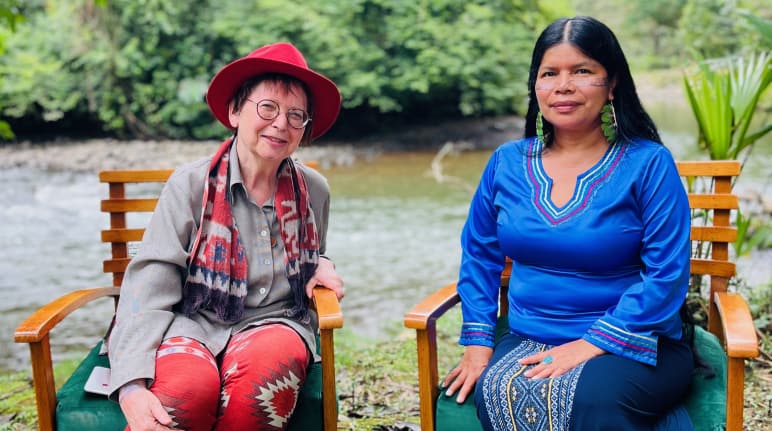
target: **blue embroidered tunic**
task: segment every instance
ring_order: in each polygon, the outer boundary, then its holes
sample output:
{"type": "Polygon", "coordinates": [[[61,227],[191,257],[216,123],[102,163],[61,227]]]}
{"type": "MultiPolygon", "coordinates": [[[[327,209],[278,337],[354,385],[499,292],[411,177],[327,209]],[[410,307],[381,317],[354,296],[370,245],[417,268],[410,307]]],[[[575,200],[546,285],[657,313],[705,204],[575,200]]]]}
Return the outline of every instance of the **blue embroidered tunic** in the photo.
{"type": "Polygon", "coordinates": [[[606,351],[652,365],[656,364],[658,336],[681,339],[682,329],[679,311],[688,290],[690,245],[690,212],[687,198],[671,154],[664,146],[650,141],[639,140],[611,145],[598,163],[577,178],[574,194],[563,207],[554,206],[550,198],[552,184],[542,165],[540,141],[531,138],[504,144],[493,153],[483,173],[461,236],[462,257],[458,288],[462,301],[463,325],[459,344],[493,346],[500,275],[506,255],[513,260],[509,292],[508,326],[512,332],[542,343],[556,345],[582,338],[606,351]]]}

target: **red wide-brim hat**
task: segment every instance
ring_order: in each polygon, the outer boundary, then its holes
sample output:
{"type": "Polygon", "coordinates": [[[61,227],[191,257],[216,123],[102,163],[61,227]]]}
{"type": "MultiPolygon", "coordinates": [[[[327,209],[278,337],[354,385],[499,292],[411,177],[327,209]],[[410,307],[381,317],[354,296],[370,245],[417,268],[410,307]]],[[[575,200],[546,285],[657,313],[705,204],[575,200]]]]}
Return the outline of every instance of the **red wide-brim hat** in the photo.
{"type": "Polygon", "coordinates": [[[327,77],[309,68],[301,52],[293,44],[282,42],[261,47],[244,57],[231,62],[218,71],[210,83],[206,96],[207,103],[211,111],[218,120],[229,129],[233,129],[229,119],[228,104],[235,93],[246,80],[255,76],[267,73],[277,73],[289,75],[305,83],[311,93],[314,105],[311,124],[312,130],[310,138],[314,139],[324,134],[334,123],[339,113],[341,102],[341,95],[336,85],[327,77]]]}

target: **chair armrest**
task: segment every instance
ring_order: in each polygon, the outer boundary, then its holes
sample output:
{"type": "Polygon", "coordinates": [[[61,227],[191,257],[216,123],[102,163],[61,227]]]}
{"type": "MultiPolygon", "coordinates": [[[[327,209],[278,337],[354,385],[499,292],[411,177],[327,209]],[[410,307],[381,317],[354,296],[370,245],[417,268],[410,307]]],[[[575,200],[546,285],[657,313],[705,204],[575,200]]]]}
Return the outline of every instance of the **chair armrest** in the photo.
{"type": "Polygon", "coordinates": [[[748,305],[740,295],[735,293],[721,292],[716,292],[714,298],[720,317],[723,334],[723,338],[728,357],[737,358],[756,358],[759,354],[759,346],[755,328],[748,305]]]}
{"type": "Polygon", "coordinates": [[[415,306],[405,315],[404,322],[405,327],[418,330],[426,330],[430,323],[440,317],[447,311],[460,302],[460,298],[456,289],[456,283],[452,283],[438,290],[427,297],[415,306]]]}
{"type": "Polygon", "coordinates": [[[452,307],[461,301],[456,289],[456,283],[452,283],[431,294],[411,309],[404,317],[404,326],[416,330],[417,359],[418,365],[419,406],[421,421],[421,429],[428,430],[435,430],[435,401],[439,391],[438,386],[439,380],[437,354],[436,320],[452,307]]]}
{"type": "Polygon", "coordinates": [[[721,338],[727,353],[727,395],[726,431],[739,431],[744,429],[743,422],[745,367],[745,359],[759,356],[759,347],[755,329],[747,303],[739,294],[724,292],[715,292],[714,299],[722,329],[721,338]]]}
{"type": "Polygon", "coordinates": [[[333,290],[323,287],[314,287],[313,292],[313,301],[318,315],[319,325],[322,365],[322,403],[325,431],[335,431],[337,427],[337,394],[335,374],[334,339],[333,330],[343,327],[343,316],[337,296],[333,290]]]}
{"type": "Polygon", "coordinates": [[[68,315],[82,306],[96,299],[108,296],[118,296],[120,288],[114,287],[99,287],[97,288],[83,289],[66,294],[45,305],[36,311],[17,327],[14,336],[14,341],[18,343],[30,343],[39,342],[48,335],[51,329],[68,315]]]}
{"type": "Polygon", "coordinates": [[[56,393],[50,347],[49,332],[62,320],[71,313],[87,303],[99,298],[110,296],[118,296],[120,288],[115,287],[100,287],[75,291],[62,296],[40,308],[19,325],[14,334],[14,341],[18,343],[29,343],[34,388],[38,417],[38,428],[42,431],[55,430],[56,393]]]}
{"type": "Polygon", "coordinates": [[[343,317],[339,302],[334,291],[324,287],[315,287],[313,290],[313,299],[318,316],[320,329],[335,329],[343,327],[343,317]]]}

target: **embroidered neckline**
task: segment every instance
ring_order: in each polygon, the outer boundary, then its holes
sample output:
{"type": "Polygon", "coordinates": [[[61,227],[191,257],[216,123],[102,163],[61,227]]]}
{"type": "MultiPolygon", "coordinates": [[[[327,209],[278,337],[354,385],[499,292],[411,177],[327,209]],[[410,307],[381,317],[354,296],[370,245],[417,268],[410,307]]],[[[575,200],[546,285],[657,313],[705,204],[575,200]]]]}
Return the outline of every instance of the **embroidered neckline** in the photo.
{"type": "Polygon", "coordinates": [[[543,145],[540,140],[535,138],[529,143],[525,159],[527,176],[532,188],[532,200],[539,213],[549,224],[556,225],[562,223],[585,210],[594,192],[613,172],[625,151],[627,145],[622,143],[610,145],[600,160],[588,170],[578,176],[571,198],[561,207],[556,206],[551,199],[552,179],[547,175],[542,163],[541,153],[543,149],[543,145]]]}

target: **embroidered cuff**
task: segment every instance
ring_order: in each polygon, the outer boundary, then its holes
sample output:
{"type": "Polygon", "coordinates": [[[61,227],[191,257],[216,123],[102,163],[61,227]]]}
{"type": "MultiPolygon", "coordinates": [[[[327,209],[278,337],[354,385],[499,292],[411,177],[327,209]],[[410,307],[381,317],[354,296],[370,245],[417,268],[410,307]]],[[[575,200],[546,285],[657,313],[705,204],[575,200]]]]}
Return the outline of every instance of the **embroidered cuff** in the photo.
{"type": "Polygon", "coordinates": [[[495,335],[495,326],[481,323],[474,323],[466,322],[462,324],[461,333],[459,344],[464,346],[469,345],[478,345],[490,347],[494,347],[495,335]]]}
{"type": "Polygon", "coordinates": [[[638,361],[650,365],[656,365],[657,359],[657,345],[658,339],[654,336],[645,336],[628,332],[618,327],[612,325],[602,320],[597,320],[590,328],[584,336],[583,339],[611,353],[638,361]]]}

